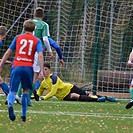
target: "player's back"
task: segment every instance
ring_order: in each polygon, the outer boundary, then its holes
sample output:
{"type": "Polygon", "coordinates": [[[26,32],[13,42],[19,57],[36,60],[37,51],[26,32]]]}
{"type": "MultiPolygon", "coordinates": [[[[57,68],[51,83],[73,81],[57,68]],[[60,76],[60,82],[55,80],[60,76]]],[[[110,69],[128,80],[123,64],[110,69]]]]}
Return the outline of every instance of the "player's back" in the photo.
{"type": "Polygon", "coordinates": [[[37,38],[31,34],[26,33],[16,36],[16,50],[14,62],[14,66],[33,66],[34,56],[34,55],[36,51],[36,46],[38,42],[38,38],[37,38]]]}
{"type": "Polygon", "coordinates": [[[35,24],[36,25],[35,30],[33,34],[35,35],[33,36],[39,37],[37,38],[41,39],[42,43],[43,41],[43,37],[46,36],[50,36],[49,31],[49,25],[45,22],[39,19],[36,18],[34,19],[33,20],[35,24]]]}

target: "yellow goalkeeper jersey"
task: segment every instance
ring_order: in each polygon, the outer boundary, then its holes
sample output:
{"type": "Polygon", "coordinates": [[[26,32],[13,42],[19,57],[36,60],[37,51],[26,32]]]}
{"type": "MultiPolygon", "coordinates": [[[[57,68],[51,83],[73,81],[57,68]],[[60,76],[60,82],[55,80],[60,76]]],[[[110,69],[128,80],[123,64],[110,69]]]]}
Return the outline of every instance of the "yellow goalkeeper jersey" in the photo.
{"type": "Polygon", "coordinates": [[[46,100],[52,97],[52,96],[56,96],[58,99],[63,100],[63,98],[69,94],[71,90],[74,85],[69,83],[65,83],[55,74],[49,74],[51,75],[47,78],[43,78],[45,79],[42,81],[40,86],[37,92],[38,95],[41,96],[43,94],[44,90],[48,90],[49,92],[45,97],[44,95],[44,100],[46,100]]]}

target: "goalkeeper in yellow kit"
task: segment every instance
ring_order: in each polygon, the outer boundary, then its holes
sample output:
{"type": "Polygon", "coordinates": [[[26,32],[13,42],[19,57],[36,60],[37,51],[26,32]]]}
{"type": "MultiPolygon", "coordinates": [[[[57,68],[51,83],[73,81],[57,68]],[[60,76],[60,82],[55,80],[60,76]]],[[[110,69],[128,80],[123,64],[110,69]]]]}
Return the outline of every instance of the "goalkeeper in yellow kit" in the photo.
{"type": "Polygon", "coordinates": [[[112,102],[116,99],[112,99],[108,97],[96,95],[97,96],[90,95],[84,90],[70,83],[66,83],[61,80],[56,74],[52,74],[50,69],[50,65],[46,63],[44,65],[44,78],[39,86],[40,86],[38,90],[36,91],[38,92],[34,91],[34,96],[36,101],[39,101],[39,97],[42,95],[43,95],[44,90],[48,90],[48,92],[44,97],[43,96],[41,100],[46,100],[52,97],[53,96],[54,96],[60,100],[77,101],[95,102],[99,101],[97,102],[104,102],[105,100],[109,100],[109,101],[113,100],[112,102]]]}

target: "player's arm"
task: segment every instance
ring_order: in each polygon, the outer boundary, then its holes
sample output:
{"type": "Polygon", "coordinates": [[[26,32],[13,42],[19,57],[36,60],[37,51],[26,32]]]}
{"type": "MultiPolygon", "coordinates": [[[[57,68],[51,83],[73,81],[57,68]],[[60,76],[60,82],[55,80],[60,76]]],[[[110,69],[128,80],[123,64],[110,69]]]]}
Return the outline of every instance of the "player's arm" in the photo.
{"type": "Polygon", "coordinates": [[[0,72],[2,70],[3,66],[8,58],[9,58],[12,53],[12,51],[16,49],[16,39],[17,35],[13,40],[7,51],[5,53],[2,59],[1,58],[0,67],[0,72]]]}
{"type": "MultiPolygon", "coordinates": [[[[42,92],[42,89],[44,92],[44,88],[47,88],[47,90],[50,90],[47,95],[43,97],[43,100],[46,100],[50,98],[55,95],[56,95],[56,93],[58,89],[59,84],[57,75],[54,75],[54,74],[50,77],[51,79],[49,80],[53,80],[52,81],[50,85],[45,84],[45,80],[43,80],[40,87],[37,92],[38,96],[41,96],[42,92]],[[48,88],[49,87],[51,88],[48,88]]],[[[49,81],[49,83],[50,83],[50,82],[49,81]]]]}
{"type": "Polygon", "coordinates": [[[132,50],[129,56],[128,63],[127,63],[129,67],[133,67],[133,52],[132,50]]]}
{"type": "Polygon", "coordinates": [[[50,46],[51,46],[55,49],[60,59],[63,59],[62,54],[60,47],[52,38],[48,37],[48,42],[49,40],[50,46]]]}
{"type": "Polygon", "coordinates": [[[49,30],[49,26],[46,22],[42,30],[42,35],[44,43],[50,55],[50,58],[53,58],[54,57],[52,51],[48,38],[50,35],[49,30]]]}
{"type": "Polygon", "coordinates": [[[56,51],[59,57],[59,62],[61,65],[61,67],[64,67],[64,63],[65,64],[63,60],[62,52],[59,45],[51,38],[49,37],[48,39],[51,47],[52,46],[56,51]]]}
{"type": "MultiPolygon", "coordinates": [[[[37,94],[38,96],[42,96],[43,93],[46,87],[44,81],[42,81],[40,86],[38,90],[37,89],[37,94]]],[[[36,99],[34,100],[38,101],[39,99],[38,100],[36,99]]]]}
{"type": "MultiPolygon", "coordinates": [[[[11,61],[7,60],[6,59],[5,64],[7,64],[11,65],[13,63],[11,61]]],[[[0,63],[1,61],[3,59],[0,59],[0,63]]]]}
{"type": "Polygon", "coordinates": [[[1,71],[6,61],[10,56],[12,53],[12,51],[9,47],[8,49],[1,60],[0,65],[0,67],[1,71]]]}
{"type": "Polygon", "coordinates": [[[1,39],[0,41],[0,47],[3,45],[1,39]]]}
{"type": "Polygon", "coordinates": [[[50,46],[50,44],[48,40],[48,36],[44,36],[43,39],[45,45],[50,55],[50,58],[53,58],[54,56],[52,52],[52,50],[50,46]]]}
{"type": "Polygon", "coordinates": [[[56,95],[57,91],[59,87],[59,79],[56,74],[52,74],[54,75],[51,75],[49,79],[53,81],[48,83],[52,83],[47,87],[51,87],[47,90],[50,90],[48,94],[45,96],[44,95],[44,100],[46,100],[50,98],[55,95],[56,95]]]}
{"type": "Polygon", "coordinates": [[[52,85],[52,88],[50,92],[45,96],[44,95],[44,100],[46,100],[50,98],[56,94],[58,87],[57,89],[57,85],[52,85]]]}

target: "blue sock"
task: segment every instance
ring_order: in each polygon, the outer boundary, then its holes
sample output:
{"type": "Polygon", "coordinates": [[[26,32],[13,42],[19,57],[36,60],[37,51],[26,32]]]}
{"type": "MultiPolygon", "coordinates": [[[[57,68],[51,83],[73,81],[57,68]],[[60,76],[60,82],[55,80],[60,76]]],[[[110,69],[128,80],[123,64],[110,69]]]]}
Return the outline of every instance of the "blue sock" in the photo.
{"type": "Polygon", "coordinates": [[[22,106],[21,104],[22,110],[22,116],[25,116],[26,118],[27,107],[28,109],[28,104],[29,94],[22,94],[22,98],[21,102],[22,106]]]}
{"type": "Polygon", "coordinates": [[[35,90],[37,90],[40,86],[41,83],[37,80],[35,86],[35,90]]]}
{"type": "Polygon", "coordinates": [[[11,92],[12,93],[9,93],[7,98],[8,100],[8,104],[9,108],[11,106],[13,106],[16,96],[15,94],[11,92]]]}
{"type": "Polygon", "coordinates": [[[4,81],[1,85],[0,83],[0,89],[1,87],[3,91],[6,95],[6,97],[9,93],[9,87],[8,86],[4,81]]]}

